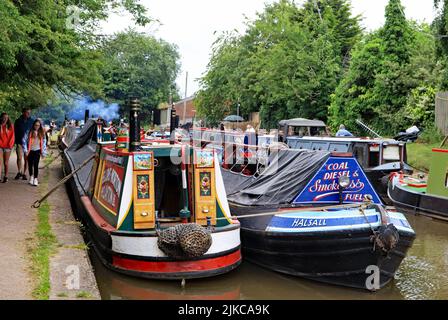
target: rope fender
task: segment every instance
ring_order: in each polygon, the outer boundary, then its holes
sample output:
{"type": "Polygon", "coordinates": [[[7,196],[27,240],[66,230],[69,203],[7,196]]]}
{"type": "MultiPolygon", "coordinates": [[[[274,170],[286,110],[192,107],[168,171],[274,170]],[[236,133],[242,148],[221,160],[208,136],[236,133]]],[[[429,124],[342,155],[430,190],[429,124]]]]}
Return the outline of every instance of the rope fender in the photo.
{"type": "Polygon", "coordinates": [[[212,245],[212,238],[209,230],[195,223],[189,223],[185,224],[181,224],[165,229],[161,231],[157,231],[158,239],[157,243],[160,250],[170,257],[179,259],[200,257],[205,254],[212,245]]]}
{"type": "Polygon", "coordinates": [[[399,241],[399,233],[396,227],[392,223],[387,225],[381,225],[371,238],[371,240],[374,244],[374,248],[379,248],[381,253],[385,255],[388,255],[390,251],[391,251],[395,248],[399,241]]]}

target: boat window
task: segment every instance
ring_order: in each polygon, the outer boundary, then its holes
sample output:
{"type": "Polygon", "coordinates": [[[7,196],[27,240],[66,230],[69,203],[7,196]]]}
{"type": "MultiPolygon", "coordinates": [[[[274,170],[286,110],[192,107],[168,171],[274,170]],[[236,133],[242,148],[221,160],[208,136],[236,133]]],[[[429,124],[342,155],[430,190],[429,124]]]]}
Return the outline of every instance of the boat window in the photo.
{"type": "Polygon", "coordinates": [[[348,146],[350,145],[343,143],[345,144],[337,143],[331,143],[329,149],[329,151],[336,152],[348,152],[348,146]]]}
{"type": "Polygon", "coordinates": [[[369,147],[369,152],[368,167],[375,167],[380,165],[380,148],[379,144],[375,144],[370,144],[369,147]]]}
{"type": "Polygon", "coordinates": [[[310,132],[311,136],[326,136],[326,128],[324,127],[310,127],[310,132]]]}
{"type": "Polygon", "coordinates": [[[306,127],[291,127],[293,126],[289,127],[288,136],[293,136],[302,137],[308,135],[309,135],[308,128],[306,127]]]}
{"type": "Polygon", "coordinates": [[[391,162],[400,161],[400,150],[398,145],[390,145],[386,146],[383,146],[383,159],[385,163],[391,162]]]}
{"type": "MultiPolygon", "coordinates": [[[[364,146],[360,145],[356,145],[353,149],[353,154],[355,158],[356,158],[361,166],[364,166],[366,162],[365,155],[365,150],[364,146]]],[[[369,165],[370,167],[370,162],[369,165]]]]}

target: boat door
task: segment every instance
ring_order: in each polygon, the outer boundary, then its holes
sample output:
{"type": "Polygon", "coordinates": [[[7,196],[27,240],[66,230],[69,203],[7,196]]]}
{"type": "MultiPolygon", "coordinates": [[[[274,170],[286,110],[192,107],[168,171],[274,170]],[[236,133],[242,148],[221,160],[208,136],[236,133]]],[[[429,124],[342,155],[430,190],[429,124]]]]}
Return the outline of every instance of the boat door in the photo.
{"type": "Polygon", "coordinates": [[[205,149],[194,149],[194,162],[193,166],[194,184],[194,202],[195,222],[201,225],[207,225],[208,219],[212,225],[216,225],[216,215],[217,211],[216,204],[216,192],[214,162],[214,151],[205,149]]]}
{"type": "Polygon", "coordinates": [[[154,178],[154,156],[153,152],[137,152],[133,154],[133,199],[134,221],[134,229],[150,229],[155,227],[155,201],[154,178]]]}

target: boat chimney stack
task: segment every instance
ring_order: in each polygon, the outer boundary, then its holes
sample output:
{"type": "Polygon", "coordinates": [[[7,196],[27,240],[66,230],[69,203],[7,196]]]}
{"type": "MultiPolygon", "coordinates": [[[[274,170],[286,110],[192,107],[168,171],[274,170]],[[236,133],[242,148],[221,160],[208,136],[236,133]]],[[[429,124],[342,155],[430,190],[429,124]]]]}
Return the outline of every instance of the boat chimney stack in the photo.
{"type": "Polygon", "coordinates": [[[140,127],[139,114],[141,110],[140,103],[139,99],[135,97],[131,97],[129,100],[130,114],[129,140],[129,151],[132,152],[139,151],[141,150],[140,127]]]}
{"type": "Polygon", "coordinates": [[[89,109],[86,109],[85,112],[84,123],[86,124],[89,118],[90,112],[89,114],[89,109]]]}

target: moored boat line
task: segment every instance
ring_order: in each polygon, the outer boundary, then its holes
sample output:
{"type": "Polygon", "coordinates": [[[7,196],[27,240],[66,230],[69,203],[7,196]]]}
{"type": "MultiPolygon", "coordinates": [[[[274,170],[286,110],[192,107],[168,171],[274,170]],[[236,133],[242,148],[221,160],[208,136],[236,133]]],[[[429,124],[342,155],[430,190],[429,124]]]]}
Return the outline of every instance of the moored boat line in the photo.
{"type": "MultiPolygon", "coordinates": [[[[243,156],[243,163],[239,167],[226,165],[225,161],[229,154],[207,141],[204,145],[197,145],[192,141],[142,140],[139,150],[119,150],[115,142],[96,142],[98,126],[94,121],[88,134],[87,125],[66,152],[66,169],[68,173],[79,165],[70,154],[70,148],[83,158],[96,152],[96,161],[71,180],[73,190],[77,189],[79,194],[79,208],[88,218],[89,232],[101,261],[107,266],[123,273],[149,278],[180,279],[207,277],[227,272],[237,267],[243,258],[275,271],[333,284],[375,291],[387,285],[394,277],[416,236],[406,217],[391,207],[385,207],[381,197],[358,161],[351,152],[332,152],[321,150],[268,149],[260,163],[249,163],[253,145],[237,144],[230,149],[234,159],[239,151],[243,156]],[[161,245],[162,232],[169,229],[178,236],[182,232],[173,227],[187,224],[197,223],[209,235],[211,244],[203,254],[189,259],[181,259],[161,245]],[[151,175],[151,170],[136,170],[138,163],[152,158],[152,166],[167,173],[163,179],[151,175]],[[147,221],[142,222],[142,229],[136,228],[135,216],[140,212],[153,218],[148,227],[147,221]],[[156,193],[140,199],[144,211],[138,211],[139,189],[156,193]],[[376,267],[380,276],[369,287],[368,282],[376,267]],[[196,200],[212,196],[216,200],[198,204],[196,200]],[[174,152],[175,158],[183,159],[177,167],[171,163],[174,152]],[[339,204],[351,204],[355,207],[333,208],[339,204]],[[142,174],[147,175],[148,180],[138,180],[142,174]],[[170,196],[160,195],[170,189],[170,196]],[[153,211],[146,209],[149,203],[153,211]],[[215,183],[210,189],[210,181],[215,183]],[[252,169],[245,172],[244,167],[252,169]]],[[[128,142],[122,139],[120,146],[132,144],[132,137],[128,142]]],[[[257,160],[261,159],[256,149],[257,160]]]]}

